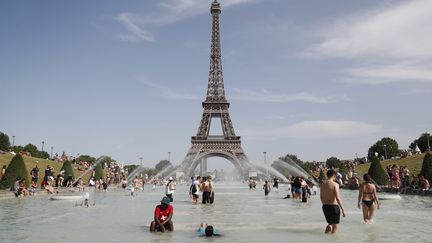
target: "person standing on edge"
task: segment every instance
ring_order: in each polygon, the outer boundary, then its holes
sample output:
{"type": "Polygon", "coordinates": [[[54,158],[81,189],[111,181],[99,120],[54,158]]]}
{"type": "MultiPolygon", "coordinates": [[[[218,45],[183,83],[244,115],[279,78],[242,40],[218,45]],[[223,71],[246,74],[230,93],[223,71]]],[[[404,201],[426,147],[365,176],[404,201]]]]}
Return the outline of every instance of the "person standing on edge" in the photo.
{"type": "Polygon", "coordinates": [[[376,188],[375,186],[372,182],[371,176],[368,174],[364,174],[363,178],[365,182],[360,185],[359,189],[358,204],[358,208],[360,208],[362,203],[362,208],[364,221],[366,224],[371,223],[373,223],[373,219],[376,209],[380,209],[379,200],[376,192],[376,188]]]}
{"type": "Polygon", "coordinates": [[[173,180],[173,178],[171,177],[169,177],[168,182],[166,186],[166,195],[170,200],[170,202],[173,202],[173,194],[175,191],[175,186],[173,180]]]}
{"type": "Polygon", "coordinates": [[[340,215],[341,211],[344,218],[346,216],[344,207],[343,206],[342,201],[339,194],[339,183],[335,182],[336,176],[336,172],[330,168],[327,172],[327,179],[322,183],[320,191],[320,195],[321,201],[323,205],[322,207],[326,220],[328,224],[325,230],[326,235],[328,233],[334,234],[337,233],[339,227],[338,227],[340,220],[340,215]]]}
{"type": "Polygon", "coordinates": [[[32,169],[30,173],[32,181],[33,182],[37,183],[39,176],[39,169],[37,163],[33,169],[32,169]]]}

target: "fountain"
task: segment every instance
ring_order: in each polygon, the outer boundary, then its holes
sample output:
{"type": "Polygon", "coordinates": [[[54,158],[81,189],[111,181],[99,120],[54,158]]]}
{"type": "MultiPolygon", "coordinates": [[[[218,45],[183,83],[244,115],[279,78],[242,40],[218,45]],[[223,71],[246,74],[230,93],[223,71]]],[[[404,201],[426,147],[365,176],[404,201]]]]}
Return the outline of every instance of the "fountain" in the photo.
{"type": "Polygon", "coordinates": [[[99,157],[91,167],[90,167],[83,173],[79,176],[73,181],[73,185],[75,185],[78,181],[80,179],[90,172],[93,171],[96,166],[104,160],[105,159],[110,157],[107,156],[103,156],[99,157]]]}
{"type": "MultiPolygon", "coordinates": [[[[278,166],[282,167],[288,170],[290,175],[293,176],[304,176],[302,177],[307,178],[311,177],[306,171],[293,161],[292,160],[286,161],[280,160],[279,158],[279,160],[274,162],[275,165],[278,166]]],[[[319,183],[312,177],[314,183],[317,184],[319,183]]]]}
{"type": "Polygon", "coordinates": [[[266,175],[267,175],[267,172],[272,175],[280,178],[285,182],[289,183],[289,179],[287,178],[281,173],[274,168],[270,166],[264,165],[253,165],[261,172],[266,175]]]}

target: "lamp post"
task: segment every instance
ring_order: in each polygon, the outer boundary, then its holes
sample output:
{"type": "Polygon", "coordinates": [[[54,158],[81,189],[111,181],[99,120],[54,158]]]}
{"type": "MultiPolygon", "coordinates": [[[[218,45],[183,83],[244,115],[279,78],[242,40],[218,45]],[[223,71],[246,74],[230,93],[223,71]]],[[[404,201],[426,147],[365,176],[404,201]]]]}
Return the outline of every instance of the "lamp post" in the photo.
{"type": "Polygon", "coordinates": [[[43,153],[44,149],[44,141],[42,141],[42,149],[41,149],[43,153]]]}
{"type": "MultiPolygon", "coordinates": [[[[266,156],[267,152],[263,152],[264,160],[264,164],[266,165],[266,156]]],[[[266,175],[264,176],[268,177],[268,170],[267,165],[266,167],[266,175]]]]}
{"type": "Polygon", "coordinates": [[[14,152],[14,145],[15,135],[13,135],[12,138],[13,138],[12,143],[12,149],[14,152]]]}
{"type": "Polygon", "coordinates": [[[386,149],[387,145],[385,144],[384,143],[385,157],[386,161],[387,159],[387,150],[386,149]]]}
{"type": "Polygon", "coordinates": [[[53,159],[53,146],[50,147],[51,151],[51,155],[50,158],[53,159]]]}
{"type": "Polygon", "coordinates": [[[138,158],[140,159],[140,163],[141,167],[143,162],[141,161],[143,161],[143,157],[138,158]]]}
{"type": "Polygon", "coordinates": [[[168,152],[168,162],[170,162],[171,158],[171,152],[168,152]]]}

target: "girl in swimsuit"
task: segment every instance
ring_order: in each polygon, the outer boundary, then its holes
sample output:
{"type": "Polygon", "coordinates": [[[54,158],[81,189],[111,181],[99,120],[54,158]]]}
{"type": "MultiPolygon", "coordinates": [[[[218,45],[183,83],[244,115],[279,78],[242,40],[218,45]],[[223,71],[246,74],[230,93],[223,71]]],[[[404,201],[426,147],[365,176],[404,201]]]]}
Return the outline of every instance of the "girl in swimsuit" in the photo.
{"type": "Polygon", "coordinates": [[[359,209],[362,205],[363,216],[365,223],[373,223],[373,219],[376,209],[380,209],[380,204],[377,196],[376,189],[375,185],[372,182],[371,176],[369,174],[365,174],[363,178],[365,182],[361,184],[359,188],[358,205],[359,209]]]}

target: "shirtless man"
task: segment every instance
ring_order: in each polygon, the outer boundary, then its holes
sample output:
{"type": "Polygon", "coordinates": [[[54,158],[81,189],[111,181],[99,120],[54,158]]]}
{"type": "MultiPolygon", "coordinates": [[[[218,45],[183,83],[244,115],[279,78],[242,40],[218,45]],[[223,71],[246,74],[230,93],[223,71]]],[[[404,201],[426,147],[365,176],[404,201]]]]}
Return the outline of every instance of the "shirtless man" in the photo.
{"type": "Polygon", "coordinates": [[[210,182],[208,181],[206,177],[205,178],[204,176],[203,181],[201,184],[201,188],[200,188],[203,193],[202,198],[202,202],[203,204],[210,203],[210,198],[212,189],[211,186],[210,182]]]}
{"type": "Polygon", "coordinates": [[[340,221],[340,210],[344,218],[346,216],[344,207],[343,206],[342,201],[339,194],[339,186],[337,182],[335,182],[336,178],[336,172],[330,168],[327,172],[327,179],[322,184],[320,189],[320,193],[321,201],[323,205],[322,207],[326,220],[328,224],[325,231],[326,235],[328,233],[335,234],[338,230],[338,225],[340,221]]]}

